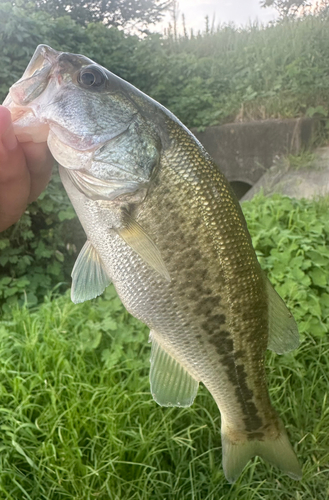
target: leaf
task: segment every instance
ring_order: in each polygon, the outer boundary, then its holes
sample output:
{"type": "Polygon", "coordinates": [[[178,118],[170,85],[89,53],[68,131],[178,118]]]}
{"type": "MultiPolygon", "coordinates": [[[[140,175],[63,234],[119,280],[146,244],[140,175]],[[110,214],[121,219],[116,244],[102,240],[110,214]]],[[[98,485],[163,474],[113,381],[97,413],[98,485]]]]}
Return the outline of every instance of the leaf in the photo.
{"type": "Polygon", "coordinates": [[[12,441],[12,445],[15,450],[22,456],[23,456],[29,465],[33,468],[38,470],[38,468],[31,458],[29,457],[28,456],[20,445],[13,439],[12,441]]]}
{"type": "Polygon", "coordinates": [[[317,286],[322,287],[326,287],[328,284],[328,277],[324,272],[322,269],[317,268],[313,270],[309,273],[313,283],[317,286]]]}
{"type": "Polygon", "coordinates": [[[296,267],[293,267],[290,272],[293,278],[299,281],[303,280],[305,276],[305,273],[300,269],[296,267]]]}
{"type": "Polygon", "coordinates": [[[27,287],[29,284],[30,286],[30,281],[25,277],[23,278],[21,278],[15,281],[15,286],[16,286],[21,289],[27,287]]]}
{"type": "Polygon", "coordinates": [[[0,281],[0,286],[7,285],[12,281],[12,278],[10,277],[3,277],[0,281]]]}
{"type": "Polygon", "coordinates": [[[314,335],[314,336],[318,336],[320,337],[329,332],[327,328],[326,325],[323,324],[323,322],[315,318],[312,318],[309,323],[310,333],[314,335]]]}
{"type": "Polygon", "coordinates": [[[322,293],[320,297],[320,303],[322,307],[329,308],[329,294],[327,293],[322,293]]]}
{"type": "Polygon", "coordinates": [[[101,324],[102,329],[106,332],[106,331],[110,330],[111,331],[116,331],[118,328],[118,324],[115,320],[110,317],[105,319],[104,319],[101,324]]]}
{"type": "Polygon", "coordinates": [[[109,349],[105,349],[102,353],[102,360],[107,368],[111,368],[115,366],[118,362],[119,361],[123,351],[123,346],[119,344],[115,344],[111,350],[109,349]]]}
{"type": "Polygon", "coordinates": [[[310,117],[314,117],[315,115],[319,115],[322,117],[327,117],[328,115],[328,110],[323,107],[325,106],[320,105],[319,106],[313,107],[309,107],[306,112],[306,116],[310,117]]]}
{"type": "Polygon", "coordinates": [[[4,267],[9,261],[9,260],[8,256],[4,255],[0,255],[0,265],[4,267]]]}
{"type": "Polygon", "coordinates": [[[5,248],[10,246],[10,242],[8,238],[3,238],[1,239],[0,240],[0,250],[6,249],[5,248]]]}
{"type": "Polygon", "coordinates": [[[64,262],[64,257],[63,253],[58,250],[56,250],[55,253],[55,255],[58,261],[63,262],[64,262]]]}
{"type": "Polygon", "coordinates": [[[38,297],[32,292],[28,292],[26,296],[25,301],[26,305],[30,307],[36,305],[38,302],[38,297]]]}
{"type": "Polygon", "coordinates": [[[89,351],[91,351],[95,349],[99,346],[102,336],[102,334],[100,330],[96,330],[92,324],[92,328],[86,328],[81,331],[79,335],[82,350],[89,351]]]}
{"type": "Polygon", "coordinates": [[[65,220],[70,220],[75,218],[76,216],[76,214],[73,208],[74,207],[69,207],[65,210],[60,210],[58,214],[58,217],[61,222],[65,220]]]}
{"type": "Polygon", "coordinates": [[[14,295],[18,292],[20,291],[18,287],[14,286],[10,287],[7,287],[4,291],[3,296],[6,298],[10,297],[14,295]]]}
{"type": "Polygon", "coordinates": [[[328,257],[321,254],[320,253],[319,251],[311,250],[307,252],[307,253],[311,260],[314,265],[323,266],[325,266],[329,264],[329,254],[328,257]]]}

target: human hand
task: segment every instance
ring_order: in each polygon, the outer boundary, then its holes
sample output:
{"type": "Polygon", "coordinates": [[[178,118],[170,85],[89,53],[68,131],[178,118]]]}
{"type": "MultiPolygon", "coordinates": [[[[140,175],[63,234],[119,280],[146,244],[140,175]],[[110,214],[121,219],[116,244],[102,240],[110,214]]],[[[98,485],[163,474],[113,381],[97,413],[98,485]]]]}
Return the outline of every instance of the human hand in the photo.
{"type": "Polygon", "coordinates": [[[29,203],[36,200],[48,183],[51,175],[53,160],[46,143],[36,143],[30,142],[22,143],[18,143],[13,130],[10,111],[5,106],[0,106],[0,232],[8,228],[8,227],[18,221],[29,203]]]}

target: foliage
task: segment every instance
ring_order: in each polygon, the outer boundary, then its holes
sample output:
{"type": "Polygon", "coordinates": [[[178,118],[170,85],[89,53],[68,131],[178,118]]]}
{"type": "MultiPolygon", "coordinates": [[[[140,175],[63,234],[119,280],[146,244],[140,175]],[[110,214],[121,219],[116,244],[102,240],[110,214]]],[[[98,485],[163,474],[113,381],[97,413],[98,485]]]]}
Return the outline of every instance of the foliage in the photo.
{"type": "Polygon", "coordinates": [[[216,29],[207,29],[203,34],[178,36],[170,35],[166,38],[158,34],[150,34],[142,39],[113,28],[108,28],[101,23],[91,23],[84,27],[77,24],[68,16],[54,19],[42,10],[26,16],[26,10],[14,7],[9,3],[0,3],[0,59],[2,70],[0,77],[0,96],[5,97],[9,86],[21,76],[37,44],[45,43],[58,50],[85,54],[136,86],[166,106],[189,127],[200,127],[237,120],[308,116],[314,115],[328,116],[329,98],[329,16],[310,16],[292,20],[288,18],[265,28],[254,24],[239,30],[234,25],[221,25],[216,29]]]}
{"type": "Polygon", "coordinates": [[[328,256],[325,246],[328,242],[327,202],[316,203],[293,200],[278,196],[269,199],[259,196],[243,206],[258,254],[271,279],[288,302],[301,327],[304,340],[299,350],[284,356],[268,355],[268,378],[272,401],[281,414],[303,467],[304,479],[298,484],[259,459],[250,462],[235,485],[227,484],[221,466],[220,418],[215,402],[205,388],[201,387],[192,408],[161,408],[151,398],[148,381],[150,349],[147,339],[147,328],[125,312],[111,285],[99,299],[76,305],[72,304],[68,295],[47,298],[38,308],[14,307],[0,323],[0,370],[1,416],[0,497],[10,500],[77,500],[152,500],[170,498],[174,500],[202,500],[311,499],[324,500],[328,499],[329,427],[328,396],[329,344],[322,325],[328,325],[328,256]]]}
{"type": "Polygon", "coordinates": [[[302,7],[307,7],[311,5],[310,1],[306,0],[261,0],[261,7],[273,7],[277,9],[282,16],[285,16],[297,14],[298,10],[302,7]]]}
{"type": "MultiPolygon", "coordinates": [[[[58,50],[85,53],[166,106],[188,126],[203,127],[234,120],[277,117],[315,116],[328,124],[329,108],[329,16],[309,16],[293,21],[288,19],[265,29],[256,25],[241,29],[230,26],[219,26],[217,30],[209,30],[202,35],[165,38],[158,34],[147,35],[143,40],[114,28],[108,28],[101,23],[91,23],[84,28],[67,16],[53,19],[49,13],[39,11],[27,16],[26,10],[2,1],[0,7],[0,96],[6,96],[9,86],[21,76],[37,45],[44,42],[58,50]]],[[[70,284],[70,270],[82,237],[81,230],[76,229],[77,237],[70,230],[78,225],[71,219],[73,212],[57,178],[53,180],[47,192],[31,206],[18,225],[0,236],[0,306],[9,302],[28,300],[31,305],[44,297],[45,293],[59,282],[66,282],[62,289],[70,284]]]]}
{"type": "Polygon", "coordinates": [[[301,333],[310,332],[315,336],[322,336],[329,332],[329,223],[328,218],[329,200],[325,198],[317,202],[309,200],[298,200],[278,195],[268,198],[258,195],[252,201],[243,203],[249,229],[252,235],[252,241],[262,267],[280,295],[286,302],[293,312],[301,333]]]}
{"type": "Polygon", "coordinates": [[[9,305],[15,303],[33,305],[42,300],[47,293],[60,282],[64,282],[64,290],[70,286],[70,275],[77,250],[76,244],[81,241],[81,232],[79,224],[75,217],[75,212],[63,189],[58,174],[55,174],[46,191],[42,193],[37,202],[33,202],[17,224],[2,233],[0,241],[0,306],[4,312],[8,309],[9,305]]]}
{"type": "Polygon", "coordinates": [[[314,11],[318,14],[321,13],[328,13],[329,4],[329,0],[320,0],[315,3],[314,1],[310,0],[263,0],[260,2],[262,7],[274,7],[279,13],[283,17],[300,15],[307,12],[314,11]]]}
{"type": "Polygon", "coordinates": [[[0,76],[0,94],[3,99],[8,92],[9,87],[21,77],[26,67],[38,44],[44,43],[64,51],[71,51],[75,52],[78,46],[84,49],[85,33],[83,28],[79,26],[68,17],[53,20],[50,16],[42,12],[38,12],[33,15],[27,16],[26,11],[14,6],[7,2],[0,2],[0,59],[2,70],[0,76]]]}
{"type": "Polygon", "coordinates": [[[84,25],[93,22],[100,22],[107,26],[125,27],[132,23],[142,25],[152,24],[158,22],[161,18],[165,10],[169,8],[171,0],[134,0],[133,2],[129,0],[31,0],[27,2],[20,0],[16,0],[15,4],[26,9],[31,13],[37,10],[46,12],[54,18],[61,17],[67,15],[79,24],[84,25]]]}

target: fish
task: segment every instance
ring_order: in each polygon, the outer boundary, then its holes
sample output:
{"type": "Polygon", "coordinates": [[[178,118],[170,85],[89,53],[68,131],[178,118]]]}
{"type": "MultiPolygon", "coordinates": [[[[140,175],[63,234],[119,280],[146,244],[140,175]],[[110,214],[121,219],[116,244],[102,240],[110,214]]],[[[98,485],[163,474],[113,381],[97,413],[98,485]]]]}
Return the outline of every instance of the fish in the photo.
{"type": "Polygon", "coordinates": [[[73,267],[71,297],[76,304],[96,297],[112,282],[126,309],[150,328],[151,353],[150,364],[150,387],[153,398],[161,406],[189,407],[195,399],[200,381],[210,392],[218,406],[221,417],[222,467],[228,482],[235,482],[250,459],[258,455],[295,480],[301,479],[302,471],[281,420],[271,403],[267,386],[264,360],[266,349],[282,354],[297,348],[299,343],[297,326],[293,317],[268,280],[257,259],[242,211],[228,181],[197,139],[171,112],[130,84],[83,55],[57,51],[46,45],[39,45],[22,77],[10,89],[4,104],[11,111],[15,133],[19,141],[46,142],[59,167],[61,179],[86,234],[87,239],[73,267]]]}

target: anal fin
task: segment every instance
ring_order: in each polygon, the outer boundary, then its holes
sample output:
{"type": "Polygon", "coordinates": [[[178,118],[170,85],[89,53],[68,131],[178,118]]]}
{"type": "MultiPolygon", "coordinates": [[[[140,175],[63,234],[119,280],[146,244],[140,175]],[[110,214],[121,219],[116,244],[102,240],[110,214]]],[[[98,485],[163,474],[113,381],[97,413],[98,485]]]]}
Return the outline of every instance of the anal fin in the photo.
{"type": "Polygon", "coordinates": [[[160,406],[173,406],[184,407],[191,406],[197,393],[199,382],[189,374],[187,370],[160,345],[154,334],[151,333],[152,344],[150,378],[151,392],[154,399],[160,406]]]}
{"type": "Polygon", "coordinates": [[[80,253],[76,261],[71,274],[72,278],[71,298],[74,303],[80,303],[98,296],[102,294],[105,289],[111,282],[104,268],[101,260],[93,245],[87,240],[80,253]]]}

